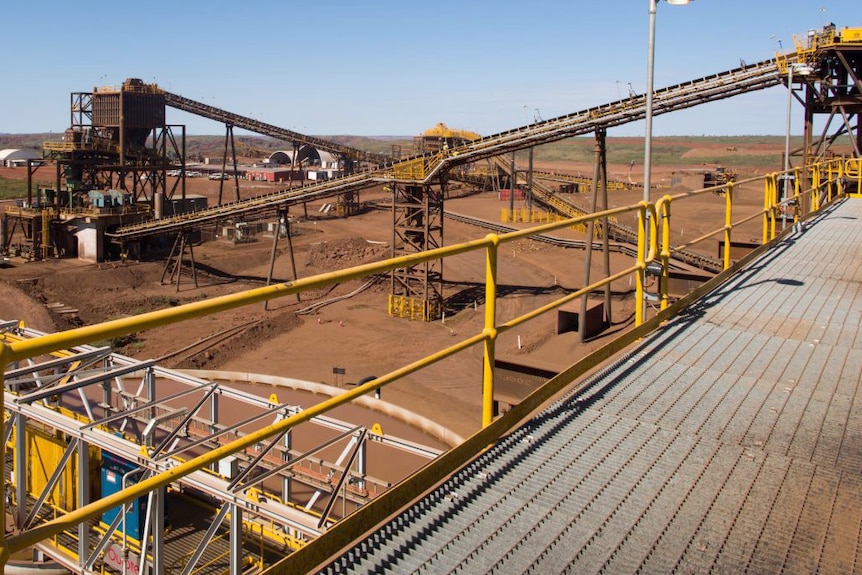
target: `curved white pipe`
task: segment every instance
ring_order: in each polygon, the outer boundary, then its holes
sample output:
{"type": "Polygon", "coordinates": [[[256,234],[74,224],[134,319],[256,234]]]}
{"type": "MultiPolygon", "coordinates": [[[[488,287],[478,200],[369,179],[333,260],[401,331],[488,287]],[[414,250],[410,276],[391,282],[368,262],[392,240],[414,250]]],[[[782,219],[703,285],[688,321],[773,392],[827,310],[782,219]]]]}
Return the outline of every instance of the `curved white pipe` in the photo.
{"type": "MultiPolygon", "coordinates": [[[[345,390],[333,386],[290,378],[270,375],[231,371],[211,370],[196,370],[184,369],[176,371],[195,377],[208,380],[234,381],[242,383],[260,383],[334,397],[340,394],[345,390]]],[[[418,429],[451,447],[458,445],[464,441],[462,437],[451,430],[432,420],[396,405],[370,397],[364,396],[356,399],[354,403],[368,409],[374,410],[399,420],[418,429]]]]}

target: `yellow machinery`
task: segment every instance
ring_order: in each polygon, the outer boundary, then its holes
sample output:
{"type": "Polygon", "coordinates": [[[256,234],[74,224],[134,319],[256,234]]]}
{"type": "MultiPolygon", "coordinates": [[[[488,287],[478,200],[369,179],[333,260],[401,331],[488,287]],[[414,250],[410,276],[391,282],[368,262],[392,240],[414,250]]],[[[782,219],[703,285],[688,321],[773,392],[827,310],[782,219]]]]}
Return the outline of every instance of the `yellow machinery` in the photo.
{"type": "Polygon", "coordinates": [[[434,127],[423,132],[421,136],[414,138],[414,147],[417,152],[436,152],[455,147],[480,139],[482,135],[469,131],[449,128],[445,123],[437,123],[434,127]]]}

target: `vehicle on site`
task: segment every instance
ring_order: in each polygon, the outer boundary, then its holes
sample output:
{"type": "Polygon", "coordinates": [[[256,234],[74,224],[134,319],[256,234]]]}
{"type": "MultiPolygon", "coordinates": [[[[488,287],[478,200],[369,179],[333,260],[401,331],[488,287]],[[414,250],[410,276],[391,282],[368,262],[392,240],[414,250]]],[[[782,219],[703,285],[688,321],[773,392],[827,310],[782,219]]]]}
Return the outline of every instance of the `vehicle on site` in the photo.
{"type": "Polygon", "coordinates": [[[703,179],[704,188],[718,187],[734,181],[737,179],[737,173],[722,166],[717,166],[714,171],[708,171],[704,173],[704,181],[703,179]]]}

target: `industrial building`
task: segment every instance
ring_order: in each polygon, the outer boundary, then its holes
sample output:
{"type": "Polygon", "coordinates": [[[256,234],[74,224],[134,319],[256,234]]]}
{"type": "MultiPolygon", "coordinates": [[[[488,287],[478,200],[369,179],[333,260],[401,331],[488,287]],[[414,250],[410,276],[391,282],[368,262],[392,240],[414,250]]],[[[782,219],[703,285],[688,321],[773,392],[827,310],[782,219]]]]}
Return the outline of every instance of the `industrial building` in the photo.
{"type": "Polygon", "coordinates": [[[22,149],[6,149],[0,150],[0,166],[5,167],[27,167],[28,162],[37,162],[41,160],[42,156],[38,151],[26,148],[22,149]]]}

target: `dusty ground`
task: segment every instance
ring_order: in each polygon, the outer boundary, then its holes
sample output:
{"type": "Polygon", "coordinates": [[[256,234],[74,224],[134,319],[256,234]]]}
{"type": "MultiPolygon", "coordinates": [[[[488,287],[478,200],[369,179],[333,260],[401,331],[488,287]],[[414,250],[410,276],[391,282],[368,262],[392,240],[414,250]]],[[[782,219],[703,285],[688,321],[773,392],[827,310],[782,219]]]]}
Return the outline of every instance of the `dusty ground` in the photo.
{"type": "MultiPolygon", "coordinates": [[[[115,343],[123,354],[141,358],[161,358],[165,366],[212,368],[276,374],[340,385],[387,372],[482,330],[484,309],[480,285],[484,277],[484,254],[474,253],[447,260],[444,271],[446,297],[458,296],[461,307],[443,322],[423,323],[391,318],[385,312],[389,285],[385,280],[348,299],[327,305],[310,314],[297,315],[303,308],[355,290],[362,282],[356,281],[304,296],[299,303],[293,295],[271,303],[269,311],[253,306],[167,328],[155,329],[115,343]],[[217,334],[243,324],[247,328],[222,342],[217,334]],[[183,349],[211,335],[217,343],[183,349]],[[333,379],[334,366],[347,370],[344,379],[333,379]]],[[[164,261],[89,264],[72,259],[30,263],[15,260],[13,268],[0,269],[0,319],[20,319],[46,332],[139,313],[265,285],[272,239],[263,238],[247,245],[212,240],[195,248],[199,287],[193,287],[190,276],[183,276],[178,293],[173,285],[160,285],[164,261]],[[57,302],[78,310],[76,314],[56,315],[45,306],[57,302]]],[[[383,392],[386,399],[436,420],[463,435],[476,429],[480,420],[481,380],[481,351],[478,347],[405,378],[383,392]]],[[[303,277],[387,257],[392,236],[392,213],[375,210],[350,218],[317,217],[319,205],[308,205],[312,219],[300,222],[294,242],[299,277],[303,277]]],[[[500,251],[499,280],[503,297],[498,302],[498,319],[504,321],[583,284],[583,253],[525,240],[500,251]]],[[[613,327],[587,345],[578,344],[576,334],[554,335],[555,316],[551,313],[499,338],[497,355],[528,357],[531,362],[562,369],[632,322],[631,282],[623,281],[614,285],[613,327]]],[[[714,196],[674,209],[681,242],[721,225],[725,199],[714,196]]],[[[503,205],[492,192],[448,200],[445,209],[498,222],[503,205]]],[[[488,231],[446,220],[445,244],[484,236],[488,231]]],[[[275,271],[277,280],[291,279],[290,260],[281,241],[275,271]]],[[[217,197],[218,182],[190,179],[187,191],[217,197]]],[[[611,205],[629,205],[640,200],[639,192],[610,192],[611,205]]],[[[757,209],[763,193],[756,187],[746,191],[740,205],[757,209]]],[[[261,194],[275,186],[243,183],[242,197],[261,194]]],[[[669,185],[671,166],[657,167],[654,182],[669,185]]],[[[591,166],[549,165],[540,168],[588,173],[591,166]]],[[[737,240],[758,236],[758,220],[740,230],[737,240]]],[[[613,270],[631,265],[631,259],[614,255],[613,270]]],[[[716,256],[716,242],[711,240],[698,250],[716,256]]],[[[233,198],[232,182],[225,182],[225,198],[233,198]]],[[[611,166],[609,174],[625,172],[628,166],[611,166]]],[[[1,175],[23,177],[23,173],[5,169],[1,175]]],[[[593,257],[593,270],[600,271],[600,257],[593,257]]],[[[361,200],[376,197],[372,191],[362,194],[361,200]]],[[[559,232],[575,238],[575,231],[559,232]]]]}

